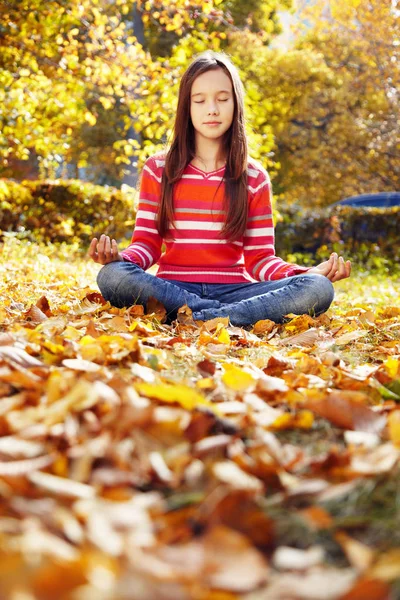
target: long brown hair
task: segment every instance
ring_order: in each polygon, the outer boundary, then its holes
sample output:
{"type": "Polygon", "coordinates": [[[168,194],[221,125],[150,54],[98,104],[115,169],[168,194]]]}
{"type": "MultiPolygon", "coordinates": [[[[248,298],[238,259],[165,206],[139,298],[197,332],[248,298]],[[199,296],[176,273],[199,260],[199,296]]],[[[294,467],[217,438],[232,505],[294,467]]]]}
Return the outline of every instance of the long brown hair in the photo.
{"type": "Polygon", "coordinates": [[[177,111],[176,115],[173,140],[170,148],[166,155],[165,166],[163,173],[160,204],[157,217],[157,229],[162,237],[166,236],[169,225],[174,223],[173,196],[173,186],[181,177],[185,168],[195,155],[195,132],[190,115],[191,90],[194,80],[200,75],[207,71],[221,68],[230,78],[232,83],[234,99],[234,112],[231,126],[224,135],[222,143],[224,152],[226,156],[225,181],[225,220],[221,235],[233,241],[239,239],[243,235],[246,228],[248,203],[247,192],[247,162],[248,158],[247,139],[245,131],[244,102],[244,89],[237,70],[226,54],[208,51],[196,57],[184,73],[180,82],[177,111]]]}

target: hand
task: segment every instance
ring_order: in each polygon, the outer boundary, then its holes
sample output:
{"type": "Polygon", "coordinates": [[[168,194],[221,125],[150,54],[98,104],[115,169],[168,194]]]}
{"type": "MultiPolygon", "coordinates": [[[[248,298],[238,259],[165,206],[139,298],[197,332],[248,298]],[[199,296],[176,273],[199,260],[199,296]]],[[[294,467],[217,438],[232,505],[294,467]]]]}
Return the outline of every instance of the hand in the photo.
{"type": "Polygon", "coordinates": [[[349,277],[351,272],[351,262],[348,260],[345,262],[342,256],[338,257],[337,253],[335,252],[331,254],[329,259],[312,268],[308,270],[305,274],[311,273],[315,273],[320,274],[325,276],[333,283],[345,278],[349,277]]]}
{"type": "Polygon", "coordinates": [[[109,236],[102,234],[99,240],[97,238],[93,238],[89,247],[88,254],[94,261],[103,265],[107,264],[111,262],[124,260],[118,250],[117,242],[113,238],[110,242],[109,236]]]}

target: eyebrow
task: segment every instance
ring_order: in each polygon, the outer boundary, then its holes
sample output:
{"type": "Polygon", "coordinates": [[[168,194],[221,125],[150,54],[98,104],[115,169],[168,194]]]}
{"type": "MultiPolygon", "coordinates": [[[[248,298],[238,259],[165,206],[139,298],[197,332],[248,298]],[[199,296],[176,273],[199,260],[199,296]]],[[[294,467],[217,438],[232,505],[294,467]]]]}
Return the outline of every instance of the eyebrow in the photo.
{"type": "MultiPolygon", "coordinates": [[[[221,90],[217,92],[217,94],[224,93],[230,94],[231,93],[230,90],[221,90]]],[[[203,92],[197,92],[199,93],[192,94],[192,97],[200,95],[205,95],[205,93],[203,92]]]]}

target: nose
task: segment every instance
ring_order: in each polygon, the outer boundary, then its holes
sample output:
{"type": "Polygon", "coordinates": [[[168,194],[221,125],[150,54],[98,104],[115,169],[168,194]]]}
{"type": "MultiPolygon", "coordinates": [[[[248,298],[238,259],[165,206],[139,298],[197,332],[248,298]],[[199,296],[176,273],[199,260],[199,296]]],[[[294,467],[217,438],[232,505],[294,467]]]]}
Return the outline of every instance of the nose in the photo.
{"type": "Polygon", "coordinates": [[[208,109],[208,114],[216,114],[218,113],[218,109],[217,104],[213,101],[212,101],[209,106],[208,109]]]}

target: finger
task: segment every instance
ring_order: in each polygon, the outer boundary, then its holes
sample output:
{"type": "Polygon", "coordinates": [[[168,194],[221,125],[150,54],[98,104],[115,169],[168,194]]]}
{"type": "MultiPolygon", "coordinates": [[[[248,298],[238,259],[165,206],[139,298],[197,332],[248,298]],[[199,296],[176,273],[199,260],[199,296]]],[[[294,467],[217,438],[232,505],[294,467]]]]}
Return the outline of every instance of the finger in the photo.
{"type": "Polygon", "coordinates": [[[342,256],[340,256],[338,262],[338,269],[337,274],[340,278],[341,279],[345,277],[346,275],[346,266],[344,260],[342,256]]]}
{"type": "Polygon", "coordinates": [[[99,257],[104,257],[105,239],[106,237],[103,233],[100,237],[97,247],[97,251],[99,255],[99,257]]]}
{"type": "Polygon", "coordinates": [[[116,240],[112,239],[111,246],[111,250],[113,258],[115,259],[117,258],[119,253],[118,250],[118,246],[116,240]]]}
{"type": "Polygon", "coordinates": [[[105,236],[104,252],[106,257],[107,258],[111,258],[111,244],[109,236],[105,236]]]}
{"type": "Polygon", "coordinates": [[[334,277],[331,281],[336,282],[342,279],[349,277],[351,268],[350,260],[345,263],[343,257],[339,257],[339,261],[338,270],[334,277]]]}
{"type": "Polygon", "coordinates": [[[98,239],[97,238],[93,238],[90,244],[88,251],[88,255],[95,261],[98,255],[96,249],[98,241],[98,239]]]}
{"type": "Polygon", "coordinates": [[[338,268],[338,257],[337,253],[332,253],[330,259],[330,269],[328,273],[327,272],[326,277],[332,281],[333,279],[336,275],[338,268]]]}

